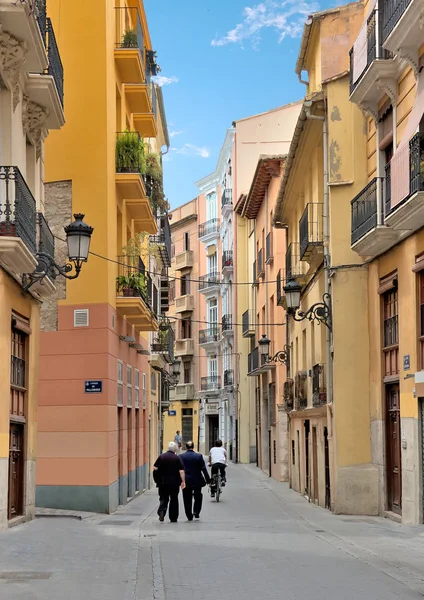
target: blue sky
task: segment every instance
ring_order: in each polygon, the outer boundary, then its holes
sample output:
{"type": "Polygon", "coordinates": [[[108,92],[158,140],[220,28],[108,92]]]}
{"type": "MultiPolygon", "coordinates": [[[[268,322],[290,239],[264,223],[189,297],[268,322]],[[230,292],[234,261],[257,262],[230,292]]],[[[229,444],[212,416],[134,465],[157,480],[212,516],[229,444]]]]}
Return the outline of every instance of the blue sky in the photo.
{"type": "Polygon", "coordinates": [[[218,154],[227,130],[234,120],[265,111],[299,99],[304,95],[305,87],[298,83],[294,70],[304,23],[308,14],[335,5],[332,0],[224,0],[144,0],[153,44],[158,54],[158,62],[163,70],[160,74],[172,147],[164,162],[165,191],[173,208],[192,199],[197,192],[194,182],[214,171],[218,154]]]}

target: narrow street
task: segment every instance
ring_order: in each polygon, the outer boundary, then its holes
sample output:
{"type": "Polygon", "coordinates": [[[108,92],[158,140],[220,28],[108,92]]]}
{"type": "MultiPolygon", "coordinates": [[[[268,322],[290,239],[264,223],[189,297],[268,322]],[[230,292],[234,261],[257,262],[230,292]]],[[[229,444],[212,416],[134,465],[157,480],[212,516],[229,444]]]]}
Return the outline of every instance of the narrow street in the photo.
{"type": "Polygon", "coordinates": [[[362,517],[338,517],[309,504],[286,486],[270,480],[254,467],[236,466],[229,469],[229,483],[219,505],[206,496],[201,521],[188,523],[181,513],[179,524],[159,523],[156,514],[156,495],[154,489],[110,516],[90,515],[82,519],[54,517],[40,518],[22,526],[0,533],[0,599],[75,600],[79,599],[126,600],[183,600],[224,598],[228,600],[272,599],[303,600],[313,595],[315,600],[342,599],[394,600],[420,598],[424,593],[424,530],[419,527],[407,527],[383,519],[362,517]]]}

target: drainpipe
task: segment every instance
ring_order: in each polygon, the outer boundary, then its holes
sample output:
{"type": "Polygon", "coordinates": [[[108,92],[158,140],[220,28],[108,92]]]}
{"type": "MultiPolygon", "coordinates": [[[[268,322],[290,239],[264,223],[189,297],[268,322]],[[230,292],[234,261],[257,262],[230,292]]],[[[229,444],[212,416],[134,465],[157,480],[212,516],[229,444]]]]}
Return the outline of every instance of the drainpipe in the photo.
{"type": "MultiPolygon", "coordinates": [[[[323,221],[324,264],[325,276],[324,274],[325,294],[330,294],[330,274],[331,258],[329,248],[329,190],[328,181],[329,177],[328,164],[328,133],[326,116],[312,115],[310,111],[312,106],[312,101],[305,101],[304,106],[307,119],[322,121],[323,131],[323,142],[324,190],[323,221]]],[[[332,342],[330,330],[326,327],[326,374],[327,392],[328,396],[327,400],[330,405],[333,400],[332,365],[332,359],[331,346],[332,342]]]]}

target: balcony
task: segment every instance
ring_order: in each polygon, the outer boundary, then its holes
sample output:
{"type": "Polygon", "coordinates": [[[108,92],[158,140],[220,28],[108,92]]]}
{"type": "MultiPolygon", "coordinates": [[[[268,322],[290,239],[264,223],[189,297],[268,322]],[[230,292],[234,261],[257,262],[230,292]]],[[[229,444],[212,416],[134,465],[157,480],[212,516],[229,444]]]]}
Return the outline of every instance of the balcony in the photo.
{"type": "Polygon", "coordinates": [[[198,226],[198,233],[199,241],[206,242],[212,241],[219,237],[220,225],[219,219],[212,219],[198,226]]]}
{"type": "Polygon", "coordinates": [[[293,242],[289,244],[286,253],[286,279],[294,278],[300,285],[304,284],[307,280],[307,276],[309,268],[305,261],[300,261],[300,244],[297,242],[293,242]]]}
{"type": "Polygon", "coordinates": [[[157,290],[149,278],[143,271],[140,259],[139,257],[123,256],[117,256],[118,268],[118,275],[116,285],[116,308],[117,312],[120,316],[125,317],[128,323],[135,326],[137,332],[146,331],[157,331],[158,325],[156,316],[157,310],[157,290]]]}
{"type": "Polygon", "coordinates": [[[382,40],[382,26],[381,12],[374,10],[367,19],[366,31],[362,30],[350,53],[350,85],[351,101],[364,108],[371,107],[373,112],[378,112],[378,104],[382,96],[382,85],[386,82],[392,82],[396,90],[396,80],[400,66],[391,53],[383,49],[382,40]],[[380,15],[379,22],[377,23],[378,15],[380,15]],[[380,86],[375,84],[381,82],[380,86]]]}
{"type": "Polygon", "coordinates": [[[263,278],[265,275],[265,267],[264,262],[263,249],[259,249],[257,257],[256,266],[257,271],[256,273],[257,277],[263,278]]]}
{"type": "Polygon", "coordinates": [[[145,82],[145,70],[146,66],[145,55],[145,46],[141,18],[138,8],[134,7],[115,7],[115,63],[122,82],[125,83],[140,84],[145,82]]]}
{"type": "Polygon", "coordinates": [[[27,91],[28,95],[32,101],[47,109],[48,115],[46,121],[46,129],[59,129],[65,124],[64,109],[64,71],[52,23],[50,18],[45,19],[45,29],[42,22],[39,28],[43,28],[44,41],[46,45],[48,64],[46,68],[39,73],[32,73],[28,74],[27,91]]]}
{"type": "Polygon", "coordinates": [[[233,269],[233,251],[231,250],[227,250],[223,252],[222,257],[222,271],[223,275],[232,273],[233,269]]]}
{"type": "Polygon", "coordinates": [[[144,181],[142,174],[144,159],[144,144],[142,139],[138,132],[132,131],[116,133],[116,150],[115,183],[118,197],[126,206],[130,218],[137,221],[141,230],[151,234],[157,234],[157,223],[153,213],[151,204],[146,192],[144,181]]]}
{"type": "Polygon", "coordinates": [[[265,358],[260,354],[258,346],[248,355],[248,376],[257,376],[270,370],[275,368],[275,364],[265,363],[265,358]]]}
{"type": "Polygon", "coordinates": [[[404,232],[411,233],[420,229],[424,226],[424,133],[418,133],[410,140],[409,144],[400,148],[391,160],[389,173],[390,179],[387,189],[390,196],[386,203],[387,212],[385,221],[388,226],[398,231],[400,236],[404,232]],[[396,190],[398,197],[393,197],[396,190]],[[396,188],[392,183],[396,181],[396,188]]]}
{"type": "Polygon", "coordinates": [[[165,361],[171,364],[174,362],[174,350],[175,336],[174,332],[172,328],[169,328],[165,330],[160,330],[156,333],[154,335],[153,341],[151,345],[151,353],[154,354],[162,355],[165,361]]]}
{"type": "Polygon", "coordinates": [[[205,348],[206,350],[214,348],[220,340],[220,333],[218,323],[206,329],[199,331],[199,345],[205,348]]]}
{"type": "Polygon", "coordinates": [[[184,339],[177,339],[175,345],[175,356],[180,357],[190,357],[194,355],[194,339],[190,338],[184,339]]]}
{"type": "Polygon", "coordinates": [[[300,260],[308,262],[314,270],[320,265],[323,259],[323,203],[308,203],[302,216],[299,223],[299,238],[300,260]]]}
{"type": "Polygon", "coordinates": [[[33,272],[37,266],[36,254],[37,250],[36,231],[36,202],[18,167],[0,166],[0,258],[4,265],[14,272],[23,274],[33,272]]]}
{"type": "Polygon", "coordinates": [[[256,259],[253,263],[252,268],[252,287],[257,287],[259,283],[258,268],[257,260],[256,259]]]}
{"type": "Polygon", "coordinates": [[[285,292],[284,291],[284,287],[286,283],[285,273],[283,269],[280,269],[277,275],[276,280],[276,291],[277,305],[287,309],[285,292]]]}
{"type": "MultiPolygon", "coordinates": [[[[41,255],[45,255],[54,260],[55,256],[55,239],[43,214],[39,212],[37,215],[37,226],[38,248],[38,253],[41,255]]],[[[55,270],[51,269],[50,271],[47,271],[45,278],[34,282],[31,288],[43,297],[49,297],[56,289],[54,282],[56,275],[55,270]]],[[[44,272],[46,264],[41,258],[36,269],[37,272],[44,272]]]]}
{"type": "Polygon", "coordinates": [[[381,0],[383,17],[383,44],[386,49],[394,53],[398,53],[400,49],[406,48],[412,52],[414,56],[418,59],[418,50],[423,43],[422,22],[422,0],[381,0]]]}
{"type": "Polygon", "coordinates": [[[233,330],[232,315],[227,314],[222,317],[222,323],[221,321],[222,327],[222,334],[225,335],[231,335],[233,334],[233,330]]]}
{"type": "Polygon", "coordinates": [[[267,233],[266,242],[266,264],[270,264],[272,263],[274,259],[273,248],[273,236],[272,232],[267,233]]]}
{"type": "Polygon", "coordinates": [[[312,390],[313,406],[318,407],[326,405],[327,401],[327,398],[325,382],[325,366],[322,364],[317,364],[313,366],[312,373],[312,390]]]}
{"type": "MultiPolygon", "coordinates": [[[[382,192],[384,181],[383,179],[374,178],[351,202],[351,248],[361,256],[377,256],[389,248],[397,240],[397,234],[391,228],[384,225],[379,225],[378,210],[383,210],[383,197],[382,192]],[[378,197],[382,200],[378,202],[378,197]]],[[[383,223],[383,217],[381,213],[379,222],[383,223]]]]}
{"type": "Polygon", "coordinates": [[[229,387],[234,385],[234,370],[230,369],[232,370],[225,370],[224,373],[223,381],[224,383],[224,387],[229,387]]]}
{"type": "Polygon", "coordinates": [[[207,377],[202,377],[201,380],[201,391],[204,392],[219,392],[221,388],[221,377],[219,376],[209,376],[207,377]]]}
{"type": "Polygon", "coordinates": [[[164,266],[171,266],[171,234],[169,222],[169,219],[167,215],[161,215],[158,220],[159,222],[159,233],[154,236],[150,236],[150,247],[156,247],[159,255],[164,266]]]}
{"type": "Polygon", "coordinates": [[[186,384],[178,384],[174,390],[171,390],[171,401],[188,401],[195,400],[195,388],[193,383],[186,384]]]}
{"type": "Polygon", "coordinates": [[[143,138],[152,138],[157,137],[158,133],[157,122],[157,101],[156,84],[152,82],[147,86],[148,94],[148,102],[145,111],[141,112],[132,113],[134,129],[140,133],[143,138]]]}
{"type": "Polygon", "coordinates": [[[222,195],[221,204],[222,213],[231,212],[233,207],[232,193],[232,189],[227,188],[223,191],[222,195]]]}
{"type": "Polygon", "coordinates": [[[181,270],[193,267],[194,263],[194,255],[193,251],[184,251],[176,255],[175,260],[175,266],[176,270],[181,270]]]}
{"type": "Polygon", "coordinates": [[[256,335],[256,320],[255,313],[253,309],[249,309],[242,314],[242,336],[246,338],[253,337],[256,335]]]}
{"type": "Polygon", "coordinates": [[[182,313],[191,312],[194,310],[195,306],[194,296],[189,294],[177,297],[175,300],[175,313],[182,313]]]}
{"type": "Polygon", "coordinates": [[[199,291],[205,294],[217,294],[220,290],[220,274],[217,272],[213,272],[199,277],[199,291]]]}

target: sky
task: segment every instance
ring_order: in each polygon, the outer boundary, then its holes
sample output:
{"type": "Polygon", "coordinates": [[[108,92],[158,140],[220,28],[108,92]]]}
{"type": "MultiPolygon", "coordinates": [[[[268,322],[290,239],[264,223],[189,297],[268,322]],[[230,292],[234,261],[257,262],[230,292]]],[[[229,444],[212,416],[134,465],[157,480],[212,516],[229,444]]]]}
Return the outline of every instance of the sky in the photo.
{"type": "Polygon", "coordinates": [[[168,154],[164,156],[164,190],[173,209],[197,196],[196,181],[213,172],[227,130],[234,121],[301,99],[305,93],[305,86],[299,83],[294,70],[305,20],[310,13],[338,4],[332,0],[249,0],[144,0],[153,47],[157,52],[157,59],[161,69],[157,82],[162,86],[171,144],[168,154]]]}

